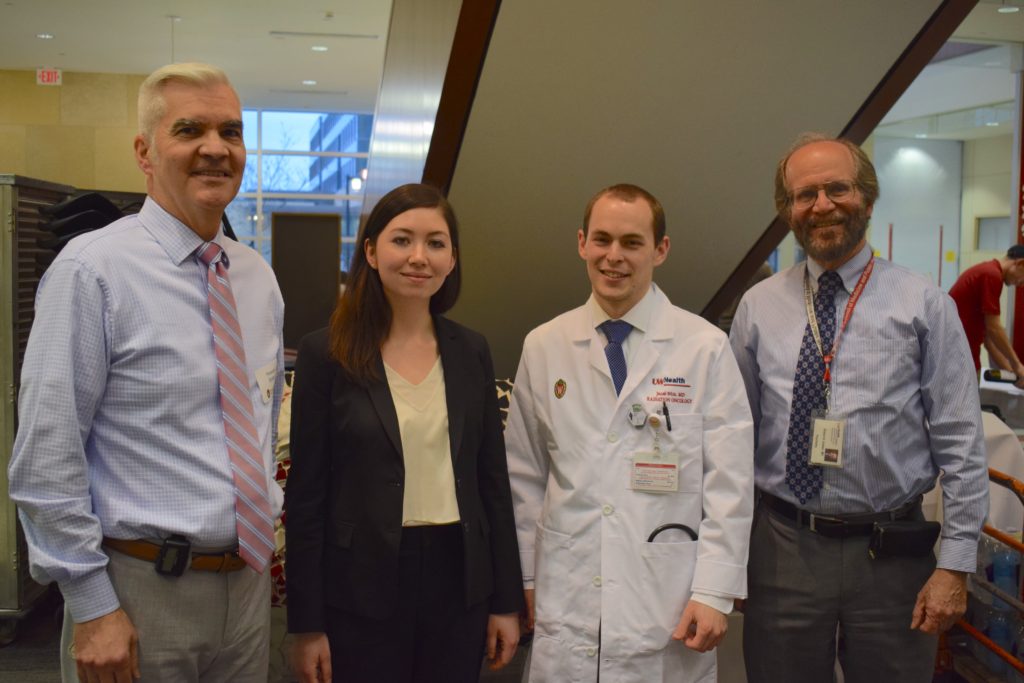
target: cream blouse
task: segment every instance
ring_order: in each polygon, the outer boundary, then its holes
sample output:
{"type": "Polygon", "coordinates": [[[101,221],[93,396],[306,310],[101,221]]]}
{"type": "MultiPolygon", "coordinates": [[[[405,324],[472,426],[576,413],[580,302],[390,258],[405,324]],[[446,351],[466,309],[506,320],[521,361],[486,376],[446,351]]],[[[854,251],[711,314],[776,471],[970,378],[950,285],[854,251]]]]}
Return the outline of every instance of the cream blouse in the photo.
{"type": "Polygon", "coordinates": [[[419,384],[412,384],[385,363],[385,371],[398,419],[405,469],[405,481],[403,505],[403,526],[415,526],[448,524],[460,521],[450,449],[449,428],[443,371],[439,356],[430,372],[419,384]]]}

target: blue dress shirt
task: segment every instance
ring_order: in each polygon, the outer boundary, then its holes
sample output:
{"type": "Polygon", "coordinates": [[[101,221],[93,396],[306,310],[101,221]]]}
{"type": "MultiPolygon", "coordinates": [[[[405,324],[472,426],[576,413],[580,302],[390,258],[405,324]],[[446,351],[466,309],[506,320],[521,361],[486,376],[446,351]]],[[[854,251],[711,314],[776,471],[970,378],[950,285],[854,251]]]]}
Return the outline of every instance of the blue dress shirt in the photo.
{"type": "MultiPolygon", "coordinates": [[[[193,254],[203,240],[149,198],[140,213],[73,240],[47,270],[37,293],[35,318],[23,364],[19,397],[19,427],[9,470],[11,498],[17,503],[27,539],[32,577],[42,582],[57,581],[76,623],[112,612],[120,605],[105,571],[107,557],[101,548],[101,537],[160,539],[172,534],[184,534],[196,547],[223,548],[236,545],[233,480],[226,449],[206,288],[206,269],[193,254]]],[[[256,252],[219,234],[214,240],[225,249],[244,342],[254,408],[274,515],[280,513],[282,493],[274,481],[272,446],[282,387],[282,344],[283,302],[272,270],[256,252]]]]}
{"type": "MultiPolygon", "coordinates": [[[[842,468],[824,467],[822,492],[802,507],[826,515],[890,510],[932,489],[941,469],[944,509],[944,518],[938,568],[974,572],[978,537],[988,510],[988,483],[977,383],[967,342],[951,299],[920,275],[876,257],[873,273],[857,304],[832,365],[832,412],[847,419],[842,468]]],[[[805,270],[809,270],[814,289],[823,269],[811,259],[757,284],[741,300],[731,331],[731,343],[745,382],[755,424],[755,478],[758,488],[795,504],[796,499],[785,483],[786,447],[795,370],[807,318],[803,290],[805,270]]],[[[867,246],[837,270],[845,285],[836,296],[837,333],[850,295],[871,256],[871,246],[867,246]]]]}

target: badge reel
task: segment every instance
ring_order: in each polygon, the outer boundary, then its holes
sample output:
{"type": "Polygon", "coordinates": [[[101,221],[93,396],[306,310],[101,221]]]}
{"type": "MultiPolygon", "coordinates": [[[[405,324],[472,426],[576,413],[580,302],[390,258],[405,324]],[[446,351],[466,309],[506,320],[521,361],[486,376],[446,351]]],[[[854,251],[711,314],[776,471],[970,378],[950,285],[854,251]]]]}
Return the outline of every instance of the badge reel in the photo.
{"type": "Polygon", "coordinates": [[[633,455],[630,473],[629,488],[636,491],[664,493],[678,491],[678,457],[675,453],[664,451],[661,447],[661,429],[664,424],[663,418],[655,414],[648,415],[640,404],[633,404],[628,415],[631,424],[639,429],[646,425],[652,429],[653,435],[652,448],[650,452],[638,452],[633,455]]]}
{"type": "Polygon", "coordinates": [[[809,452],[810,463],[813,465],[842,468],[842,464],[845,423],[845,418],[832,413],[831,406],[830,384],[826,384],[825,390],[826,402],[826,408],[812,411],[811,416],[811,442],[809,452]]]}

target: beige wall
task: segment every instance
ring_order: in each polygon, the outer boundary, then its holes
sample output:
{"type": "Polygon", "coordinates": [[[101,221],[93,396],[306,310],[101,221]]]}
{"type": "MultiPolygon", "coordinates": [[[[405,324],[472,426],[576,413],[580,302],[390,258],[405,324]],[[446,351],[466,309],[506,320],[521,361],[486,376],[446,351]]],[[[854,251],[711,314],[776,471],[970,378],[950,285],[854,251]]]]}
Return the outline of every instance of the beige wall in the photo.
{"type": "Polygon", "coordinates": [[[43,180],[67,184],[77,188],[145,192],[144,177],[134,163],[132,142],[136,132],[136,100],[138,88],[145,76],[109,74],[64,72],[62,86],[38,86],[35,82],[35,71],[0,71],[0,173],[13,173],[43,180]]]}
{"type": "MultiPolygon", "coordinates": [[[[961,222],[961,248],[959,268],[961,272],[978,263],[1002,256],[1005,251],[978,251],[977,246],[977,226],[978,218],[1010,215],[1012,154],[1012,135],[1008,135],[963,142],[963,156],[961,222]]],[[[1007,323],[1008,297],[1009,289],[1004,287],[1001,297],[1001,316],[1004,327],[1007,323]]],[[[983,367],[989,365],[984,347],[981,351],[983,367]]]]}
{"type": "Polygon", "coordinates": [[[982,261],[999,256],[1002,250],[995,252],[977,250],[977,218],[1010,215],[1011,174],[1012,164],[1012,135],[1007,135],[964,142],[963,153],[963,179],[961,222],[961,271],[982,261]]]}

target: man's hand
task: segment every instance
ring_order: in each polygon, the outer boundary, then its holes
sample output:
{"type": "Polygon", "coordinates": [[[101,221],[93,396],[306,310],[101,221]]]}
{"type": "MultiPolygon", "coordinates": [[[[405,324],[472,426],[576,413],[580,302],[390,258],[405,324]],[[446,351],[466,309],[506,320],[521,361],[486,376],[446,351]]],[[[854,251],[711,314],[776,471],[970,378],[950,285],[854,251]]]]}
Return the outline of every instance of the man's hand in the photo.
{"type": "Polygon", "coordinates": [[[115,611],[89,621],[74,624],[73,633],[74,656],[78,677],[81,683],[129,683],[134,679],[140,678],[137,649],[138,641],[137,633],[127,614],[120,608],[115,611]]]}
{"type": "Polygon", "coordinates": [[[515,654],[519,639],[519,615],[515,612],[507,614],[491,614],[488,619],[487,630],[487,658],[489,662],[489,669],[493,671],[499,670],[510,663],[515,654]]]}
{"type": "Polygon", "coordinates": [[[910,628],[937,635],[949,629],[966,611],[967,601],[966,573],[942,569],[936,569],[918,594],[912,617],[910,628]]]}
{"type": "Polygon", "coordinates": [[[1024,365],[1018,365],[1013,371],[1017,376],[1017,380],[1014,384],[1015,388],[1024,389],[1024,365]]]}
{"type": "Polygon", "coordinates": [[[685,646],[698,652],[706,652],[717,646],[726,633],[728,624],[726,615],[711,607],[690,599],[672,636],[673,639],[682,641],[685,646]]]}
{"type": "Polygon", "coordinates": [[[293,671],[301,683],[330,683],[332,679],[331,660],[329,645],[326,634],[322,632],[310,632],[290,635],[292,640],[289,657],[293,671]]]}
{"type": "Polygon", "coordinates": [[[520,624],[522,633],[532,633],[535,627],[535,589],[524,589],[524,596],[525,606],[523,611],[520,615],[520,624]]]}

